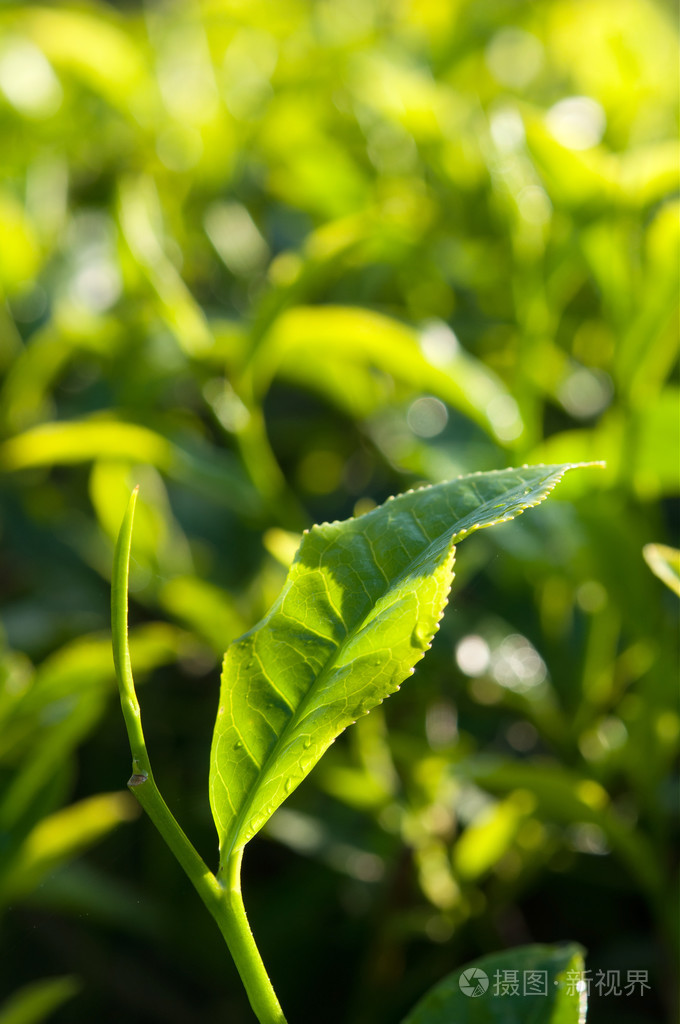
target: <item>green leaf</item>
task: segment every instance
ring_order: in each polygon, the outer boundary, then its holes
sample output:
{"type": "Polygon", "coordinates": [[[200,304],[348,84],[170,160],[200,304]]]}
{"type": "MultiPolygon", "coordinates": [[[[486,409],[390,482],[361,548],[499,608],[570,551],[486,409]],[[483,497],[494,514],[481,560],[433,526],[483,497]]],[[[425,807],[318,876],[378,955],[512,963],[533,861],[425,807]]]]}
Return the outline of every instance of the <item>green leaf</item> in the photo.
{"type": "Polygon", "coordinates": [[[39,980],[23,987],[11,995],[0,1009],[0,1024],[38,1024],[46,1019],[62,1004],[75,996],[81,987],[78,980],[70,975],[39,980]]]}
{"type": "Polygon", "coordinates": [[[158,194],[151,178],[128,178],[121,181],[119,187],[119,212],[122,231],[131,253],[157,295],[160,308],[180,347],[187,356],[198,357],[210,352],[215,343],[202,308],[195,301],[172,261],[165,254],[160,223],[162,219],[158,194]]]}
{"type": "Polygon", "coordinates": [[[150,464],[172,479],[245,514],[256,515],[260,511],[258,499],[237,463],[226,453],[217,454],[204,445],[195,453],[175,444],[164,436],[146,427],[101,416],[94,416],[82,420],[62,421],[41,424],[7,440],[0,447],[0,470],[12,472],[44,466],[75,464],[99,459],[150,464]]]}
{"type": "Polygon", "coordinates": [[[57,811],[41,820],[26,838],[11,869],[5,873],[0,886],[0,905],[8,901],[21,899],[39,885],[43,878],[93,845],[122,823],[136,817],[136,804],[127,793],[112,792],[89,797],[57,811]]]}
{"type": "Polygon", "coordinates": [[[464,350],[450,330],[443,325],[433,325],[420,336],[414,330],[392,318],[359,308],[327,305],[316,307],[299,306],[280,315],[257,350],[253,361],[252,372],[258,393],[263,394],[276,374],[323,394],[352,416],[366,417],[393,401],[395,385],[404,396],[430,392],[475,421],[497,440],[508,440],[520,436],[523,426],[514,402],[498,377],[487,367],[464,350]],[[506,419],[499,428],[498,409],[506,409],[506,419]]]}
{"type": "Polygon", "coordinates": [[[643,549],[643,555],[652,572],[680,597],[680,550],[660,544],[649,543],[643,549]]]}
{"type": "Polygon", "coordinates": [[[648,838],[641,830],[631,830],[612,802],[607,792],[599,782],[569,770],[546,758],[537,758],[520,762],[506,758],[484,755],[470,758],[453,769],[455,777],[468,779],[489,792],[497,795],[517,792],[531,795],[535,798],[537,815],[541,821],[552,821],[569,825],[585,823],[597,826],[602,832],[607,843],[647,891],[656,899],[662,898],[662,883],[657,862],[648,838]]]}
{"type": "Polygon", "coordinates": [[[397,689],[429,647],[443,613],[453,576],[454,545],[473,531],[510,519],[543,500],[572,465],[531,467],[476,474],[401,495],[360,518],[317,526],[305,534],[280,596],[262,621],[230,646],[225,657],[218,713],[211,753],[210,789],[211,805],[220,840],[221,865],[245,845],[314,766],[339,733],[397,689]]]}
{"type": "Polygon", "coordinates": [[[527,946],[483,957],[455,971],[434,987],[404,1020],[403,1024],[475,1024],[584,1024],[587,1004],[586,993],[578,991],[584,966],[581,948],[574,943],[561,946],[527,946]],[[523,995],[525,983],[536,993],[523,995]],[[518,984],[518,993],[514,994],[513,982],[518,984]]]}

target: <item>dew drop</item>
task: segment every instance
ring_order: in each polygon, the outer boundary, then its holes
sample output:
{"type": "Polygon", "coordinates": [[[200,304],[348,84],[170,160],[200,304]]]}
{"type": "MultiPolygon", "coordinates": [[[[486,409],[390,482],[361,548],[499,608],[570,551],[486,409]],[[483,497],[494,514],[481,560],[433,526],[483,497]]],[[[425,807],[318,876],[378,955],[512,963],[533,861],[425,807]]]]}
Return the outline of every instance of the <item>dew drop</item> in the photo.
{"type": "Polygon", "coordinates": [[[294,786],[294,781],[292,778],[288,778],[285,782],[284,788],[287,793],[291,792],[294,786]]]}
{"type": "Polygon", "coordinates": [[[303,748],[308,750],[311,746],[312,741],[310,737],[306,737],[303,743],[303,748]]]}
{"type": "Polygon", "coordinates": [[[233,746],[234,751],[235,750],[242,749],[243,747],[243,742],[241,741],[236,741],[233,746]]]}

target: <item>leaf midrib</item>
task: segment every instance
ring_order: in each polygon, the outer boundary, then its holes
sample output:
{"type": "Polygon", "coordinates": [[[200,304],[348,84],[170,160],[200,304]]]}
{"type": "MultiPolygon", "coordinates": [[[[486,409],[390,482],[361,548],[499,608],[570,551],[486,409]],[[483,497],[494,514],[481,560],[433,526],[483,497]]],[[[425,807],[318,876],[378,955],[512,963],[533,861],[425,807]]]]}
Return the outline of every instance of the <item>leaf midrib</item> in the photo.
{"type": "MultiPolygon", "coordinates": [[[[520,474],[520,482],[501,495],[494,496],[499,508],[506,506],[505,512],[489,523],[479,522],[480,512],[490,501],[481,501],[475,512],[477,521],[462,529],[454,528],[466,517],[457,517],[457,523],[452,525],[447,551],[447,557],[454,553],[456,545],[471,533],[483,526],[491,526],[503,521],[511,520],[528,508],[540,504],[554,488],[571,464],[557,467],[541,466],[547,476],[538,484],[529,485],[521,479],[522,469],[540,467],[524,467],[513,471],[520,474]],[[530,490],[538,489],[534,500],[511,514],[507,515],[508,494],[528,485],[530,490]]],[[[297,707],[262,764],[259,777],[235,820],[235,826],[227,832],[228,853],[221,855],[220,872],[232,856],[246,844],[235,845],[251,809],[256,795],[271,762],[276,759],[285,739],[300,720],[319,684],[336,665],[343,644],[339,643],[297,707]]],[[[413,557],[393,584],[396,588],[419,560],[425,560],[428,551],[441,541],[447,531],[442,531],[418,555],[413,557]]],[[[379,600],[392,588],[387,579],[386,585],[360,622],[345,637],[343,643],[355,637],[365,625],[370,614],[379,600]]],[[[485,473],[464,474],[455,482],[473,479],[479,476],[502,475],[509,470],[496,470],[485,473]]],[[[283,603],[285,590],[279,596],[262,623],[263,624],[277,612],[283,603]]],[[[429,539],[417,516],[412,516],[425,538],[429,539]]]]}
{"type": "MultiPolygon", "coordinates": [[[[424,558],[429,549],[440,543],[444,533],[429,542],[427,547],[411,560],[392,584],[385,578],[385,585],[366,613],[336,646],[335,650],[328,659],[297,707],[262,764],[259,777],[235,820],[235,827],[227,832],[228,853],[221,857],[226,865],[232,855],[242,847],[235,845],[251,810],[256,795],[268,770],[270,763],[275,760],[287,736],[303,718],[306,708],[320,684],[326,679],[337,663],[343,646],[350,642],[364,627],[378,602],[392,589],[397,589],[403,580],[417,563],[424,558]],[[228,837],[232,836],[230,844],[228,837]]],[[[267,618],[273,617],[283,602],[284,594],[280,594],[267,618]]],[[[454,533],[452,529],[450,544],[446,557],[450,557],[455,552],[454,533]]]]}

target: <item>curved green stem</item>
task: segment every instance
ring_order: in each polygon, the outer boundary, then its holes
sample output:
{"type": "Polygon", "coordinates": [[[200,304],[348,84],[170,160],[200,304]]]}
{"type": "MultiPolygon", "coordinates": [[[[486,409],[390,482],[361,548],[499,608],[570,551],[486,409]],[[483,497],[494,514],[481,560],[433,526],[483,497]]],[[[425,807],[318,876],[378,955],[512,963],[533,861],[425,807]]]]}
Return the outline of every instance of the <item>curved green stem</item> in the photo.
{"type": "Polygon", "coordinates": [[[140,707],[137,699],[131,665],[128,638],[128,579],[133,521],[138,488],[134,488],[129,502],[115,548],[112,581],[112,639],[114,660],[124,718],[133,759],[133,773],[128,782],[128,786],[172,851],[222,932],[245,988],[252,1008],[260,1024],[287,1024],[250,929],[241,894],[240,873],[242,848],[229,860],[223,882],[210,871],[168,808],[154,780],[143,732],[140,707]]]}
{"type": "Polygon", "coordinates": [[[234,960],[254,1011],[260,1021],[275,1024],[286,1024],[286,1020],[268,976],[250,929],[241,893],[241,865],[243,849],[241,848],[226,863],[224,873],[215,881],[222,893],[224,910],[218,915],[213,912],[234,960]]]}

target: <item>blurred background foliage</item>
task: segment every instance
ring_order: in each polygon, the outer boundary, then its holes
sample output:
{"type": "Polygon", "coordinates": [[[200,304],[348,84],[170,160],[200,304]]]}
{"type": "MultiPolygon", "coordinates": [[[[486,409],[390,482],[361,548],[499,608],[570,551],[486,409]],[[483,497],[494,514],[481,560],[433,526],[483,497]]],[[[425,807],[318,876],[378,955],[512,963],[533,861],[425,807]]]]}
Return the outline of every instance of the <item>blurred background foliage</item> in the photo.
{"type": "Polygon", "coordinates": [[[677,599],[644,563],[645,544],[678,545],[678,276],[677,23],[673,6],[650,0],[285,0],[130,0],[125,4],[4,2],[0,10],[0,276],[2,631],[0,765],[1,1021],[250,1022],[249,1008],[216,930],[160,840],[123,788],[130,760],[117,702],[107,629],[111,546],[132,484],[142,485],[135,539],[131,614],[133,657],[156,774],[171,805],[209,863],[217,856],[205,785],[220,658],[228,642],[260,618],[278,591],[301,530],[315,521],[359,514],[398,490],[462,473],[527,462],[607,459],[607,470],[573,475],[545,507],[461,547],[451,605],[431,653],[402,692],[343,736],[248,851],[245,886],[253,926],[291,1021],[394,1023],[430,984],[468,958],[523,942],[574,939],[587,946],[591,971],[648,970],[651,989],[642,996],[591,997],[593,1023],[672,1020],[677,928],[673,851],[677,843],[677,599]]]}

